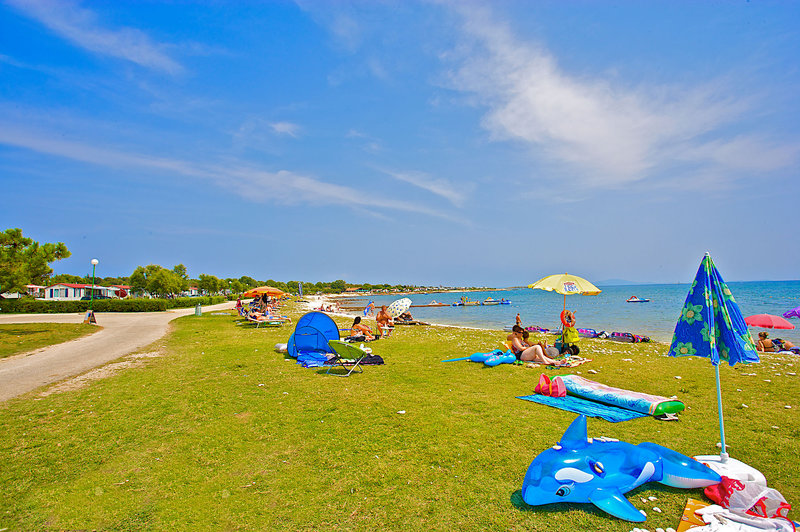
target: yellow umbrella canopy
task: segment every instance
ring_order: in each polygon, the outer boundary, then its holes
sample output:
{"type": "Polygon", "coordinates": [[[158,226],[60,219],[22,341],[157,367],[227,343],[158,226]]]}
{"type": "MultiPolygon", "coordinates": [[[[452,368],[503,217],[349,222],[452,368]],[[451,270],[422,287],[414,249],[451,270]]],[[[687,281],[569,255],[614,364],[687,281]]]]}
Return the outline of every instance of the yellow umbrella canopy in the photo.
{"type": "Polygon", "coordinates": [[[547,276],[532,284],[527,286],[532,289],[539,289],[547,291],[554,291],[564,295],[564,309],[566,309],[566,296],[579,294],[582,295],[598,295],[602,291],[589,281],[581,277],[564,273],[566,274],[558,274],[547,276]]]}
{"type": "Polygon", "coordinates": [[[277,288],[268,286],[263,286],[255,288],[249,290],[242,295],[246,298],[253,297],[257,295],[267,295],[273,297],[279,297],[285,294],[284,292],[277,288]]]}

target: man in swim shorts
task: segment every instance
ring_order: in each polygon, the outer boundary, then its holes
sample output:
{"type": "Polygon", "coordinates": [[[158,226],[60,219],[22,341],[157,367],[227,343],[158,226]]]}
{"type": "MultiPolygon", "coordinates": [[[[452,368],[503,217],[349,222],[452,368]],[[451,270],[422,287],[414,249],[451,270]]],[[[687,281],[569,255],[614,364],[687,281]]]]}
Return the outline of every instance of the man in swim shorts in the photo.
{"type": "Polygon", "coordinates": [[[394,326],[392,319],[387,310],[387,306],[383,305],[379,311],[376,316],[377,329],[379,336],[383,336],[383,330],[384,328],[388,329],[394,326]]]}

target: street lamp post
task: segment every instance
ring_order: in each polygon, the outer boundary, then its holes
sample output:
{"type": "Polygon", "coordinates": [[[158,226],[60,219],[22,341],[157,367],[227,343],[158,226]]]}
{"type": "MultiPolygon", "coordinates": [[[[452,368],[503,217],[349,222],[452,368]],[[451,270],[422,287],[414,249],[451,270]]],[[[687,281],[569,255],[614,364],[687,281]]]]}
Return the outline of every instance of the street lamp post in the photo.
{"type": "Polygon", "coordinates": [[[92,311],[93,303],[93,299],[95,288],[95,272],[96,266],[99,262],[98,259],[94,258],[90,261],[93,267],[92,276],[92,290],[90,298],[90,306],[89,310],[92,311]]]}
{"type": "Polygon", "coordinates": [[[99,262],[96,258],[91,260],[91,263],[93,267],[92,272],[92,286],[90,296],[90,304],[89,309],[86,314],[84,321],[87,324],[96,323],[96,319],[93,312],[93,304],[95,285],[95,272],[96,266],[99,262]]]}

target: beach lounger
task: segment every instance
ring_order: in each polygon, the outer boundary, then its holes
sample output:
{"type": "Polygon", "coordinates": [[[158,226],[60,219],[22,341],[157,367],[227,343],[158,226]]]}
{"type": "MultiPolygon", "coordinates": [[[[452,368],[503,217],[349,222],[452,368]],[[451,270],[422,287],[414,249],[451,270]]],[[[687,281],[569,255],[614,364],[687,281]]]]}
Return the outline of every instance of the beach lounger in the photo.
{"type": "Polygon", "coordinates": [[[248,314],[246,317],[247,322],[254,323],[256,324],[256,329],[262,325],[271,326],[281,326],[286,323],[291,322],[290,318],[283,316],[274,316],[268,315],[252,316],[248,314]]]}
{"type": "Polygon", "coordinates": [[[577,329],[579,336],[580,336],[584,338],[594,338],[598,337],[598,335],[597,331],[593,329],[583,328],[582,328],[577,329]]]}
{"type": "Polygon", "coordinates": [[[348,377],[354,372],[363,373],[361,363],[364,358],[371,354],[371,349],[365,348],[362,343],[360,347],[338,340],[329,340],[328,344],[335,355],[324,364],[328,366],[327,374],[343,377],[348,377]],[[332,373],[338,367],[343,368],[347,373],[332,373]]]}

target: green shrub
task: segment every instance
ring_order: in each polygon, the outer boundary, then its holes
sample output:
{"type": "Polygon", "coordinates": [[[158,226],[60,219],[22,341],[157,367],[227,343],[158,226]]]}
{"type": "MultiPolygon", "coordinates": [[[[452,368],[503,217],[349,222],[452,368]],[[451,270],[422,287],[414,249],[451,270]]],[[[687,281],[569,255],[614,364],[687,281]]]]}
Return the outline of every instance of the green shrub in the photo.
{"type": "MultiPolygon", "coordinates": [[[[95,312],[148,312],[163,311],[176,308],[191,308],[199,303],[204,306],[221,303],[226,300],[226,296],[203,296],[201,297],[187,297],[171,299],[151,299],[143,298],[121,299],[99,299],[94,301],[92,307],[95,312]]],[[[0,299],[0,313],[80,313],[88,311],[90,301],[44,301],[27,298],[19,299],[0,299]]]]}
{"type": "Polygon", "coordinates": [[[167,307],[165,308],[187,308],[196,306],[198,303],[203,306],[221,303],[225,301],[225,296],[201,296],[197,297],[183,297],[165,300],[167,307]]]}
{"type": "MultiPolygon", "coordinates": [[[[88,310],[90,301],[43,301],[26,298],[16,300],[0,300],[0,313],[82,313],[88,310]]],[[[163,311],[167,309],[166,300],[154,299],[105,299],[93,301],[92,309],[97,312],[146,312],[163,311]]]]}
{"type": "Polygon", "coordinates": [[[100,300],[94,301],[93,309],[98,312],[149,312],[164,311],[167,309],[166,300],[160,299],[110,299],[106,300],[100,300]]]}

